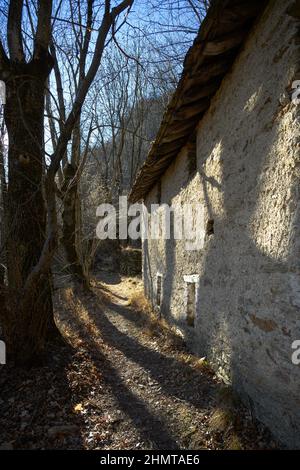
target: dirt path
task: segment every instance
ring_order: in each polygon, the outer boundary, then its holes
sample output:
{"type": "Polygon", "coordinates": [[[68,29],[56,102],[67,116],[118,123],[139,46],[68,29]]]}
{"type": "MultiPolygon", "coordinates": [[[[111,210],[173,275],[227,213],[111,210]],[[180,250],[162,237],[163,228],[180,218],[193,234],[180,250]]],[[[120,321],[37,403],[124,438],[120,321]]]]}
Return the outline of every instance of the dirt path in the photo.
{"type": "Polygon", "coordinates": [[[85,293],[69,288],[58,291],[58,323],[69,344],[53,346],[49,354],[49,364],[27,372],[20,370],[6,371],[0,378],[1,392],[0,401],[4,406],[0,421],[1,429],[5,430],[1,436],[0,447],[21,448],[147,449],[176,449],[269,448],[275,446],[264,429],[253,424],[248,413],[237,404],[234,395],[216,379],[204,362],[188,353],[181,338],[153,317],[149,317],[147,305],[143,299],[141,281],[102,273],[101,277],[94,281],[92,292],[85,293]]]}
{"type": "Polygon", "coordinates": [[[198,359],[190,355],[186,350],[182,340],[172,332],[166,329],[160,330],[161,325],[149,320],[147,313],[142,311],[142,282],[138,279],[119,279],[117,275],[106,275],[95,283],[94,293],[79,297],[70,291],[66,293],[65,327],[70,334],[75,336],[72,341],[83,342],[83,353],[88,364],[93,363],[97,377],[96,382],[81,401],[83,417],[88,426],[84,434],[84,441],[87,448],[111,449],[137,448],[160,449],[241,448],[251,448],[268,447],[266,436],[252,425],[250,418],[245,412],[235,412],[234,398],[198,359]],[[106,295],[106,300],[103,304],[103,291],[106,295]],[[74,320],[70,322],[70,311],[74,320]]]}

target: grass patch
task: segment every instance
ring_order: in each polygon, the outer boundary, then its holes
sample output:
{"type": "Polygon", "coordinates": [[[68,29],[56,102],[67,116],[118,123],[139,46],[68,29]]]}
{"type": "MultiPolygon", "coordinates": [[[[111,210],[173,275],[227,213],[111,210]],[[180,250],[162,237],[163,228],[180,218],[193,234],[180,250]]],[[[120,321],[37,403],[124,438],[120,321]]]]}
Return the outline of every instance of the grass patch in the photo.
{"type": "Polygon", "coordinates": [[[229,450],[242,450],[244,449],[240,438],[238,435],[233,432],[228,438],[226,442],[226,449],[229,450]]]}
{"type": "Polygon", "coordinates": [[[146,298],[142,291],[136,291],[131,297],[130,302],[130,306],[139,316],[141,326],[143,326],[144,332],[149,338],[164,338],[165,342],[164,349],[177,349],[181,350],[185,345],[184,340],[177,330],[164,319],[159,317],[158,313],[154,311],[150,302],[146,298]]]}
{"type": "Polygon", "coordinates": [[[231,411],[232,410],[227,409],[217,408],[213,413],[210,418],[209,421],[209,425],[212,432],[219,432],[223,433],[227,431],[234,423],[234,416],[231,411]]]}

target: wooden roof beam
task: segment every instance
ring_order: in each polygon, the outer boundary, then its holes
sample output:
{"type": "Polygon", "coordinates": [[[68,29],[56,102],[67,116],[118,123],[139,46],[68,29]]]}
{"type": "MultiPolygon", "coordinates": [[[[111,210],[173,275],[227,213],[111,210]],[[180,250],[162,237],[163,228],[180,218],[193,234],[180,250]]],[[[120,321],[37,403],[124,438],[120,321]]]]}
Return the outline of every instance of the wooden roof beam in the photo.
{"type": "Polygon", "coordinates": [[[211,100],[209,98],[205,98],[190,104],[192,105],[183,106],[176,112],[176,116],[173,122],[177,122],[184,121],[187,119],[189,119],[201,114],[201,113],[205,111],[209,108],[211,100]]]}

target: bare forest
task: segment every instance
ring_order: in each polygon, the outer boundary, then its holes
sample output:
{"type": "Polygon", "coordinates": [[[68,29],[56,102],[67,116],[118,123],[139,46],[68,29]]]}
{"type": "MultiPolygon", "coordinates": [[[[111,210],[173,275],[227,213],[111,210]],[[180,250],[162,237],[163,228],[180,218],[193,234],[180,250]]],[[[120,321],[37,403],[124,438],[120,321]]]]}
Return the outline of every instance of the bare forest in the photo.
{"type": "MultiPolygon", "coordinates": [[[[0,0],[0,82],[1,90],[0,139],[0,338],[5,360],[0,361],[0,449],[65,449],[112,451],[190,449],[272,449],[280,446],[266,428],[257,422],[228,385],[222,382],[206,359],[193,354],[186,344],[185,338],[144,295],[142,275],[142,245],[139,239],[102,240],[97,233],[101,205],[111,205],[120,213],[120,197],[128,197],[142,167],[147,167],[147,156],[162,134],[173,108],[177,113],[176,89],[185,89],[179,80],[191,57],[187,53],[193,45],[200,50],[206,33],[214,22],[205,24],[207,12],[219,7],[220,1],[189,0],[0,0]]],[[[194,88],[200,97],[189,99],[194,107],[176,118],[178,126],[194,117],[202,91],[196,82],[194,88]]],[[[215,48],[237,47],[231,39],[212,43],[215,48]]],[[[252,2],[228,2],[250,11],[252,2]]],[[[211,48],[207,72],[218,52],[211,48]]],[[[216,90],[219,85],[217,71],[213,83],[204,84],[216,90]]],[[[193,174],[195,162],[191,159],[189,173],[193,174]]],[[[115,228],[117,239],[121,229],[119,222],[115,228]]]]}

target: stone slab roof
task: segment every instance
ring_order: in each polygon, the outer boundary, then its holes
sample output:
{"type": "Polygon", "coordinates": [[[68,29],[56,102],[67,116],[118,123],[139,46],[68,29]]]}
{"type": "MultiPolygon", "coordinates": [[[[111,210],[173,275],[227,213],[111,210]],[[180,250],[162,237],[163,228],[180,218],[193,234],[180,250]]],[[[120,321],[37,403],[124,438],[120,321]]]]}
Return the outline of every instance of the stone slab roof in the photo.
{"type": "Polygon", "coordinates": [[[219,88],[223,79],[230,69],[251,30],[253,23],[262,12],[268,2],[267,0],[214,0],[200,28],[197,36],[184,61],[183,71],[176,90],[171,99],[163,116],[157,136],[151,147],[147,157],[138,174],[129,196],[131,202],[136,202],[143,199],[176,157],[183,146],[195,139],[195,131],[200,121],[210,106],[211,100],[219,88]]]}

